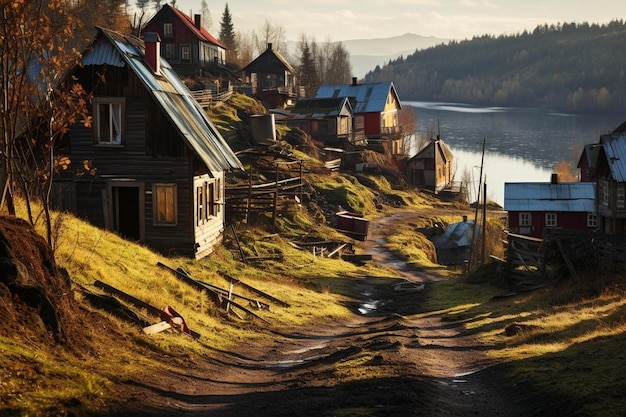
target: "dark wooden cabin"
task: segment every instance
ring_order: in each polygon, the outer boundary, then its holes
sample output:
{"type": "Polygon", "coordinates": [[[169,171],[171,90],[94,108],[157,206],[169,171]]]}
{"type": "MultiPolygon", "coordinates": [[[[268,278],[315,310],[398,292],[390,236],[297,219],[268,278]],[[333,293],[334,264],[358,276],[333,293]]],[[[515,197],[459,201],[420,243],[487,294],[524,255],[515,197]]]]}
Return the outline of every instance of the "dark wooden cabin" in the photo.
{"type": "Polygon", "coordinates": [[[65,207],[96,225],[116,232],[130,239],[143,242],[164,253],[189,255],[200,258],[210,253],[221,240],[224,229],[224,172],[231,170],[242,170],[241,163],[171,67],[159,58],[159,36],[155,33],[145,33],[145,41],[98,27],[97,36],[89,49],[84,53],[81,66],[75,68],[72,75],[88,91],[93,91],[93,128],[77,125],[71,126],[66,154],[72,161],[90,161],[97,174],[93,177],[86,175],[79,178],[61,177],[55,179],[55,185],[64,197],[65,207]]]}
{"type": "Polygon", "coordinates": [[[196,14],[193,19],[174,7],[165,3],[156,14],[146,25],[141,33],[158,33],[162,41],[161,50],[161,56],[167,60],[179,74],[187,76],[208,75],[214,72],[217,68],[226,64],[225,59],[226,47],[201,26],[201,15],[196,14]]]}

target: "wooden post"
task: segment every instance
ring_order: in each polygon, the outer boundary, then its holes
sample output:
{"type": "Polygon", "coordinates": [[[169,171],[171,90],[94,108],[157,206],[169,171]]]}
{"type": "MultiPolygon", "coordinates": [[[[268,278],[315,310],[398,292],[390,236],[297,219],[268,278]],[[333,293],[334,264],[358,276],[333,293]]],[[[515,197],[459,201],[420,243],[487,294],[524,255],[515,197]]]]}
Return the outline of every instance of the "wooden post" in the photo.
{"type": "Polygon", "coordinates": [[[252,195],[252,166],[250,169],[249,179],[248,196],[248,197],[246,205],[246,224],[248,224],[249,226],[250,214],[250,210],[252,195]]]}
{"type": "Polygon", "coordinates": [[[275,187],[273,205],[273,218],[272,216],[273,224],[273,232],[275,232],[276,223],[277,211],[277,207],[279,180],[279,167],[277,163],[276,166],[276,170],[275,187]]]}

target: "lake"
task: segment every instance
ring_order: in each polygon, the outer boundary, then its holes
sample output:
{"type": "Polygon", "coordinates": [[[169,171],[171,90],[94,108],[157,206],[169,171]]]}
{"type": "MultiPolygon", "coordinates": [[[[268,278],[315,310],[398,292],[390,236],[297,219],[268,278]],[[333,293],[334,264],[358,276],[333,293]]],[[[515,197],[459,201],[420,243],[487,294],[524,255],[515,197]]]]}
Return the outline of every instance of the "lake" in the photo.
{"type": "MultiPolygon", "coordinates": [[[[547,112],[538,109],[493,107],[480,107],[454,103],[408,101],[401,104],[405,107],[410,106],[416,114],[418,134],[433,137],[439,132],[441,138],[453,151],[456,163],[454,180],[461,180],[464,173],[470,173],[473,185],[469,190],[476,190],[479,181],[483,139],[485,143],[483,171],[486,177],[488,199],[493,200],[502,205],[504,200],[504,182],[548,182],[557,163],[564,161],[575,169],[584,145],[598,142],[600,135],[611,132],[626,120],[622,115],[577,115],[547,112]]],[[[470,198],[475,199],[475,194],[470,198]]]]}

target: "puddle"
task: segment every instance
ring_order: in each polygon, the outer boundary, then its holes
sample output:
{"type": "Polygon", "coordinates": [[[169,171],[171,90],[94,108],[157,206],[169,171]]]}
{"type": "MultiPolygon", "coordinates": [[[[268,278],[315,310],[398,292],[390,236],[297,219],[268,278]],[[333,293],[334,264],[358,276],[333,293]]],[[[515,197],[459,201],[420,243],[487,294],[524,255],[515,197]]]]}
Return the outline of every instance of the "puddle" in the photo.
{"type": "Polygon", "coordinates": [[[368,301],[370,302],[362,303],[360,306],[357,310],[363,315],[374,312],[378,309],[378,305],[381,301],[368,301]]]}

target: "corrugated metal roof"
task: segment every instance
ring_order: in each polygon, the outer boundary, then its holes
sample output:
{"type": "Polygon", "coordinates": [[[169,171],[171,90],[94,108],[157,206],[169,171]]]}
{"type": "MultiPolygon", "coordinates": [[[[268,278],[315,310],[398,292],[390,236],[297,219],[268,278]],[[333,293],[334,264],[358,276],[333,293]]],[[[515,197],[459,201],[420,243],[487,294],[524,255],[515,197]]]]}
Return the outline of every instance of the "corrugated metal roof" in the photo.
{"type": "Polygon", "coordinates": [[[626,182],[626,135],[622,133],[615,133],[607,135],[602,135],[600,139],[612,177],[616,182],[626,182]]]}
{"type": "MultiPolygon", "coordinates": [[[[230,147],[209,119],[206,113],[192,96],[188,89],[164,58],[160,60],[160,66],[161,75],[155,75],[144,59],[143,42],[138,38],[127,36],[102,28],[98,28],[115,48],[118,54],[133,71],[151,93],[157,102],[194,151],[212,172],[216,173],[224,170],[243,169],[242,165],[230,147]]],[[[98,53],[89,58],[90,62],[99,62],[96,58],[112,60],[111,52],[99,44],[95,44],[98,53]]]]}
{"type": "Polygon", "coordinates": [[[401,105],[392,82],[382,82],[380,83],[348,84],[344,85],[323,85],[319,87],[316,94],[316,98],[347,97],[352,97],[356,99],[353,108],[355,113],[380,112],[384,110],[389,94],[393,94],[398,100],[398,104],[401,105]]]}
{"type": "Polygon", "coordinates": [[[308,115],[312,117],[319,117],[340,116],[345,108],[347,115],[351,115],[352,111],[349,99],[345,97],[341,97],[339,98],[310,98],[298,99],[292,111],[294,113],[308,115]]]}
{"type": "Polygon", "coordinates": [[[572,182],[570,183],[505,183],[504,198],[504,210],[509,211],[529,211],[572,212],[596,212],[595,196],[596,184],[588,182],[572,182]]]}

